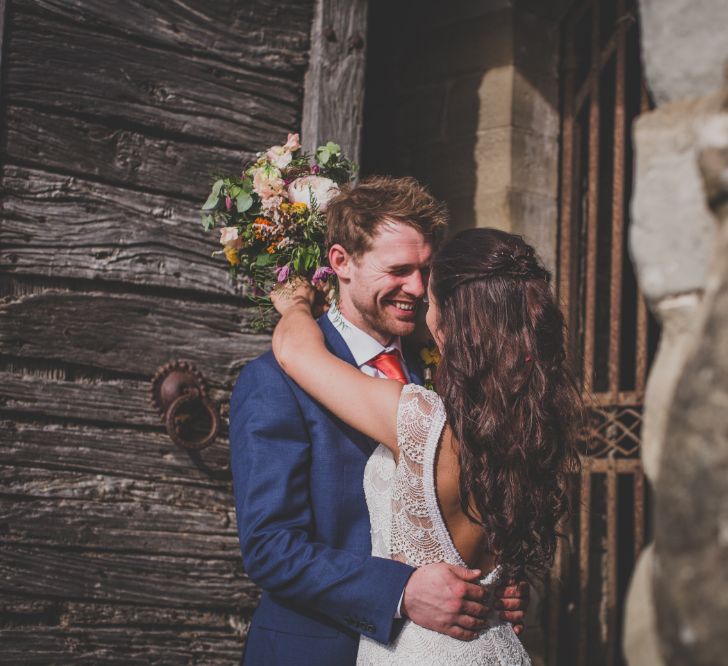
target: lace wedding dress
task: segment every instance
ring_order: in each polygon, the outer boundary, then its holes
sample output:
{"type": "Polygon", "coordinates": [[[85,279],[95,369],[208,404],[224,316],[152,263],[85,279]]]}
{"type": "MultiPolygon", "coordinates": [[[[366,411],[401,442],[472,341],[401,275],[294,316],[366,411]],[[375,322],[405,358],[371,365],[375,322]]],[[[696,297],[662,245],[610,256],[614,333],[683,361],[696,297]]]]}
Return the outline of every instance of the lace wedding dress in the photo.
{"type": "MultiPolygon", "coordinates": [[[[397,431],[400,453],[398,465],[389,450],[381,444],[371,456],[365,470],[364,487],[370,517],[373,555],[402,561],[416,567],[439,562],[467,566],[455,548],[444,522],[436,497],[434,474],[437,448],[445,422],[445,408],[437,394],[417,385],[409,384],[404,387],[398,408],[397,431]]],[[[386,646],[364,636],[360,638],[357,666],[529,666],[531,661],[511,627],[492,613],[488,626],[474,641],[464,642],[421,627],[407,620],[395,641],[386,646]]],[[[499,571],[497,567],[480,584],[491,586],[499,582],[499,571]]]]}

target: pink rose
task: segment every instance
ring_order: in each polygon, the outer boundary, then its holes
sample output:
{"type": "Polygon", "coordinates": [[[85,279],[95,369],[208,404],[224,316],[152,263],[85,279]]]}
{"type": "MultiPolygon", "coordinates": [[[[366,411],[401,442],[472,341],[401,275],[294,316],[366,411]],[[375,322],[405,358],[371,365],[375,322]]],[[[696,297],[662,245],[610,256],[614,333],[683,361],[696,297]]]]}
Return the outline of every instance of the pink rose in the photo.
{"type": "Polygon", "coordinates": [[[239,237],[238,231],[236,227],[225,227],[221,229],[221,234],[220,243],[226,247],[231,247],[237,249],[242,248],[243,239],[239,237]]]}
{"type": "Polygon", "coordinates": [[[281,178],[277,170],[273,173],[264,169],[257,169],[254,174],[253,179],[253,189],[262,200],[267,198],[280,195],[283,191],[284,187],[284,182],[281,178]]]}
{"type": "Polygon", "coordinates": [[[266,156],[269,161],[276,167],[279,169],[283,169],[291,162],[292,158],[291,152],[284,146],[273,146],[267,151],[266,156]]]}
{"type": "Polygon", "coordinates": [[[239,234],[236,227],[225,227],[221,229],[221,235],[220,242],[224,245],[228,243],[237,239],[239,234]]]}
{"type": "Polygon", "coordinates": [[[324,211],[330,199],[334,197],[339,191],[338,185],[331,179],[319,176],[303,176],[293,181],[288,188],[288,194],[289,200],[293,203],[305,203],[310,209],[314,198],[320,211],[324,211]]]}
{"type": "Polygon", "coordinates": [[[290,152],[293,152],[301,148],[301,146],[298,132],[294,134],[290,133],[289,132],[288,137],[286,144],[282,147],[290,152]]]}

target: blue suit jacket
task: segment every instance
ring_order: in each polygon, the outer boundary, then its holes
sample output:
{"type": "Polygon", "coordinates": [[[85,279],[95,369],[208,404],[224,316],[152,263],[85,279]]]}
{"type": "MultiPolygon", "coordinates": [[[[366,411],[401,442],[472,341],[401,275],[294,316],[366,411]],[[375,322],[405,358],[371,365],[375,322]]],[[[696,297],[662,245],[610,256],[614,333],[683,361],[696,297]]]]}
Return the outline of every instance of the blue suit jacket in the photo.
{"type": "MultiPolygon", "coordinates": [[[[371,556],[370,525],[363,489],[364,466],[377,444],[344,424],[306,394],[284,374],[270,352],[247,364],[239,378],[231,399],[230,444],[238,529],[243,563],[250,578],[264,590],[251,624],[242,663],[250,666],[287,665],[344,666],[355,663],[360,633],[385,643],[393,638],[401,623],[393,619],[402,591],[413,569],[403,563],[371,556]]],[[[354,365],[354,359],[340,334],[325,315],[319,322],[330,351],[354,365]]],[[[417,360],[406,358],[413,382],[420,382],[417,360]]]]}

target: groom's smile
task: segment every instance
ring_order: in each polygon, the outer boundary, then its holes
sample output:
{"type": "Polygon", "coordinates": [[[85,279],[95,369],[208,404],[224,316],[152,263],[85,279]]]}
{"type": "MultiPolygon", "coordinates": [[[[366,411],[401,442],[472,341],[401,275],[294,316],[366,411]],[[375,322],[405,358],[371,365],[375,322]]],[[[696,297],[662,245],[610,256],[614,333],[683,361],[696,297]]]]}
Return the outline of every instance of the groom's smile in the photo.
{"type": "Polygon", "coordinates": [[[370,248],[356,258],[349,257],[338,266],[332,261],[333,267],[340,276],[341,312],[355,325],[379,340],[383,344],[388,344],[392,337],[410,335],[414,330],[419,306],[426,292],[432,249],[430,244],[419,230],[403,222],[395,221],[383,221],[371,241],[370,248]]]}

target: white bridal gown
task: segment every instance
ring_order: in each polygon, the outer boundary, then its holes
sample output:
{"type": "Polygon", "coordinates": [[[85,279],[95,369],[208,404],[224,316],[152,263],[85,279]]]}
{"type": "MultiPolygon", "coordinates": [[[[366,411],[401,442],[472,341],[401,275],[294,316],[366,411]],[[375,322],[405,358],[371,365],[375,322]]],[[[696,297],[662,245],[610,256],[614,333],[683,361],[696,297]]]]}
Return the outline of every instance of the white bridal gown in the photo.
{"type": "MultiPolygon", "coordinates": [[[[467,566],[455,548],[440,512],[436,496],[434,477],[436,453],[446,418],[444,406],[437,393],[411,383],[404,387],[398,408],[397,433],[400,450],[399,463],[395,464],[392,453],[381,444],[371,456],[365,470],[364,486],[370,518],[373,556],[401,560],[415,567],[440,562],[461,566],[467,566]]],[[[494,611],[489,619],[489,626],[473,641],[465,642],[428,630],[407,620],[395,641],[386,646],[364,636],[360,639],[357,666],[523,666],[530,665],[531,661],[509,624],[500,620],[494,611]]],[[[499,582],[499,572],[497,568],[480,582],[486,586],[499,582]]]]}

